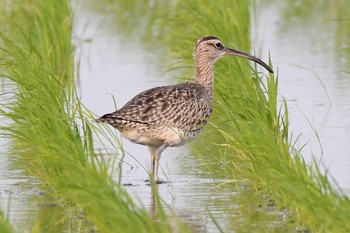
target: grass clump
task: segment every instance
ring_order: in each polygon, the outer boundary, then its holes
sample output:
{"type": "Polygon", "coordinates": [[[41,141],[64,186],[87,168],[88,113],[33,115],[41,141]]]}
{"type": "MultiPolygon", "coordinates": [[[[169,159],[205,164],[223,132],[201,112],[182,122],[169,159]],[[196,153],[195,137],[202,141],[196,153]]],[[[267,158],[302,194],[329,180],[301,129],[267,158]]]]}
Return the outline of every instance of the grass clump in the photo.
{"type": "MultiPolygon", "coordinates": [[[[64,208],[74,209],[81,213],[92,224],[91,228],[101,232],[170,232],[171,228],[164,215],[160,214],[159,219],[155,220],[144,210],[137,207],[120,184],[113,181],[109,171],[111,160],[100,154],[95,154],[92,136],[93,127],[84,116],[83,108],[76,94],[74,82],[74,66],[73,55],[74,49],[71,44],[71,38],[73,14],[68,0],[58,1],[34,0],[36,1],[12,1],[5,16],[1,18],[1,50],[0,65],[4,81],[12,90],[5,95],[11,95],[11,103],[2,104],[1,114],[12,122],[11,124],[0,127],[12,140],[11,160],[27,174],[40,181],[47,196],[53,197],[53,202],[64,208]]],[[[39,222],[49,222],[37,220],[38,225],[31,230],[39,232],[47,228],[39,222]]],[[[68,226],[68,215],[62,217],[68,226]]],[[[40,217],[50,218],[50,214],[40,217]]]]}

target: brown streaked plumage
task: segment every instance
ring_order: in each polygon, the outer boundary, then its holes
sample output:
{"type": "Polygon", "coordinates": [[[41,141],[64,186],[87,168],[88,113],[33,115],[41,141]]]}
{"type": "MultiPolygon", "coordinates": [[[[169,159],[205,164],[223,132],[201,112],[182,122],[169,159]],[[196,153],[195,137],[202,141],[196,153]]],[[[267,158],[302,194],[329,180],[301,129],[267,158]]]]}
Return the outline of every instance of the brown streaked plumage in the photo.
{"type": "Polygon", "coordinates": [[[217,38],[212,36],[207,36],[197,41],[194,52],[195,70],[196,79],[192,82],[183,83],[176,85],[157,87],[142,92],[133,98],[120,109],[112,113],[104,115],[96,120],[98,122],[104,122],[110,124],[121,132],[122,136],[137,144],[147,145],[151,151],[152,159],[152,179],[158,183],[158,166],[161,153],[168,147],[174,147],[179,146],[191,141],[199,135],[211,114],[212,110],[212,96],[214,77],[214,65],[217,60],[227,55],[231,55],[246,58],[258,63],[264,67],[270,72],[273,73],[272,69],[261,60],[248,54],[225,47],[221,41],[217,38]]]}

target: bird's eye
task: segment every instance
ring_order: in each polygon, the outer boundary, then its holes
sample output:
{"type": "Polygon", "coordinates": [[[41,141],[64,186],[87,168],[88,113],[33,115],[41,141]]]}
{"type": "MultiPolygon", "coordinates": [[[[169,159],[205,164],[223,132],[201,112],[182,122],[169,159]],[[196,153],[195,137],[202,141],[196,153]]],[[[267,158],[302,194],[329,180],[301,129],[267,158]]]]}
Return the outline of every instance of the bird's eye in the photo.
{"type": "Polygon", "coordinates": [[[215,48],[220,49],[224,48],[223,47],[222,43],[218,42],[214,44],[215,48]]]}

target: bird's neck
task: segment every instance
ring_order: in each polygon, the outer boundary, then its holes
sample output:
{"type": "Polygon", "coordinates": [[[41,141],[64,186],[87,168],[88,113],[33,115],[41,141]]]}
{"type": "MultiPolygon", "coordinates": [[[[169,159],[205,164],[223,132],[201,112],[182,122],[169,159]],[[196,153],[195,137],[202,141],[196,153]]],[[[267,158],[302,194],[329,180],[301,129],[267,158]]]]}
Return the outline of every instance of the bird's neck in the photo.
{"type": "Polygon", "coordinates": [[[207,93],[211,96],[212,94],[214,79],[214,62],[206,60],[207,59],[195,59],[195,75],[196,79],[195,82],[205,88],[207,93]]]}

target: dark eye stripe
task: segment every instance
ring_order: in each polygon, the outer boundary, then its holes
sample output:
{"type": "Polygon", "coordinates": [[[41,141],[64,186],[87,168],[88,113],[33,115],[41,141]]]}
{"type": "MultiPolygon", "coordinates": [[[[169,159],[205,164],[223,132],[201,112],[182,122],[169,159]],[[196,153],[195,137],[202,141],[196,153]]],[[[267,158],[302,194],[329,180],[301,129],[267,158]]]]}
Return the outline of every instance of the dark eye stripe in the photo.
{"type": "Polygon", "coordinates": [[[215,47],[219,49],[222,49],[223,47],[223,45],[219,42],[218,42],[214,44],[214,48],[215,47]]]}

